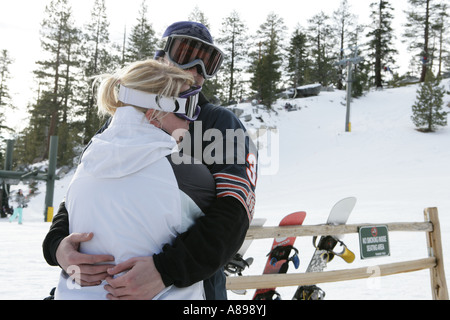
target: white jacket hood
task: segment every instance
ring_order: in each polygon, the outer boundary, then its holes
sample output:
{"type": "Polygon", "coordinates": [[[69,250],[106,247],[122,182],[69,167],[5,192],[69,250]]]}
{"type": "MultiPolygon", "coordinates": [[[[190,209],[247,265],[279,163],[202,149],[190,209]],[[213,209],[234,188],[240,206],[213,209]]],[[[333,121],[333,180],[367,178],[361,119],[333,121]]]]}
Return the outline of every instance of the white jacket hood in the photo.
{"type": "Polygon", "coordinates": [[[120,107],[117,110],[108,128],[102,133],[93,138],[91,146],[95,145],[95,148],[88,147],[82,158],[81,162],[84,166],[87,172],[100,178],[120,178],[137,172],[158,160],[172,153],[177,147],[177,143],[170,135],[150,124],[143,113],[132,107],[120,107]]]}

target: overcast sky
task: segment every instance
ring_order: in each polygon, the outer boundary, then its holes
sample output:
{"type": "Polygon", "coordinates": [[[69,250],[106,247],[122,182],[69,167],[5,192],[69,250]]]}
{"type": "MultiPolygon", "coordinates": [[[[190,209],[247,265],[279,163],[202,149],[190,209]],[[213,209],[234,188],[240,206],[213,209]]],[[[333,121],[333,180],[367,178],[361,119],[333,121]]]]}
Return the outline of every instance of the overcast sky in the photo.
{"type": "MultiPolygon", "coordinates": [[[[330,14],[338,8],[341,0],[320,0],[316,1],[292,0],[260,1],[238,0],[213,1],[209,0],[158,1],[147,0],[148,12],[148,18],[157,34],[161,34],[169,24],[176,21],[185,20],[196,5],[206,15],[210,24],[213,37],[217,34],[224,18],[228,16],[233,10],[237,11],[248,27],[250,34],[254,33],[266,19],[269,13],[274,12],[284,19],[285,24],[288,28],[288,36],[293,31],[298,23],[306,28],[308,19],[321,11],[330,14]]],[[[9,82],[10,92],[14,97],[15,104],[19,107],[21,112],[25,112],[26,105],[33,95],[32,90],[35,86],[31,72],[36,69],[35,61],[39,60],[40,44],[39,33],[45,7],[51,0],[0,0],[0,50],[7,49],[14,61],[10,68],[12,78],[9,82]]],[[[110,32],[111,40],[120,43],[123,36],[124,27],[130,30],[135,24],[143,0],[106,0],[107,13],[110,24],[110,32]]],[[[72,7],[76,24],[82,26],[89,20],[94,0],[68,0],[72,7]]],[[[363,23],[368,20],[370,13],[370,3],[375,0],[348,0],[352,12],[358,16],[358,22],[363,23]]],[[[400,40],[403,24],[405,20],[404,10],[408,7],[407,0],[393,0],[394,12],[396,19],[393,26],[400,40]]],[[[405,52],[402,46],[398,51],[405,52]]],[[[400,62],[405,59],[396,59],[400,62]]],[[[16,116],[22,114],[15,112],[16,116]]]]}

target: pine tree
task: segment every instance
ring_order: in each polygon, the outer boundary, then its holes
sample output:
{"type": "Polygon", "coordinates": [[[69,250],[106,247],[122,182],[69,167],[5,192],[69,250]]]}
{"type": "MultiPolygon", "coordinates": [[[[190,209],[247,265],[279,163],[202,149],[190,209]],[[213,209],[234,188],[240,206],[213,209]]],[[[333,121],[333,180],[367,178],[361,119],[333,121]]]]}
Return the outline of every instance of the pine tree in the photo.
{"type": "Polygon", "coordinates": [[[417,99],[413,106],[412,105],[413,116],[411,117],[413,122],[420,131],[427,132],[434,132],[438,126],[447,126],[447,116],[448,112],[443,111],[444,102],[443,101],[443,97],[445,93],[444,88],[440,86],[440,78],[435,78],[431,71],[427,71],[427,76],[424,83],[420,85],[417,94],[417,99]]]}
{"type": "Polygon", "coordinates": [[[220,73],[220,77],[222,80],[227,103],[237,100],[240,94],[239,89],[243,87],[241,74],[243,71],[243,67],[245,62],[248,38],[246,35],[247,28],[236,11],[233,11],[230,15],[223,20],[221,32],[221,36],[216,40],[221,46],[224,51],[225,57],[221,72],[220,73]]]}
{"type": "Polygon", "coordinates": [[[210,31],[210,27],[211,28],[208,20],[205,14],[200,10],[198,6],[195,6],[193,10],[188,16],[188,21],[191,21],[200,23],[207,27],[210,31]]]}
{"type": "Polygon", "coordinates": [[[6,49],[0,50],[0,142],[3,141],[3,131],[7,130],[11,131],[12,130],[5,121],[5,114],[7,109],[14,109],[11,99],[8,86],[8,81],[10,78],[9,67],[13,62],[12,58],[10,57],[9,53],[6,49]]]}
{"type": "Polygon", "coordinates": [[[62,75],[64,83],[62,90],[62,97],[59,121],[57,129],[57,135],[59,136],[58,155],[58,160],[61,165],[71,164],[72,160],[75,155],[74,150],[75,145],[74,134],[72,122],[72,118],[75,112],[75,91],[79,81],[78,74],[80,51],[81,31],[75,27],[71,27],[72,23],[70,21],[65,45],[65,49],[63,53],[63,61],[64,67],[62,75]]]}
{"type": "Polygon", "coordinates": [[[155,53],[156,47],[156,43],[155,32],[151,24],[148,20],[147,15],[148,8],[146,4],[146,0],[143,0],[139,14],[138,23],[132,28],[128,44],[126,56],[126,62],[133,62],[146,59],[153,58],[155,53]]]}
{"type": "Polygon", "coordinates": [[[383,0],[378,0],[378,2],[374,2],[370,4],[372,11],[371,16],[372,22],[370,25],[372,30],[366,35],[370,39],[369,46],[370,51],[369,56],[372,60],[374,65],[375,79],[375,86],[379,88],[383,87],[383,80],[382,73],[386,67],[390,69],[395,62],[394,57],[397,52],[393,45],[394,35],[391,25],[393,18],[392,13],[393,9],[389,1],[383,0]]]}
{"type": "Polygon", "coordinates": [[[307,31],[309,36],[309,41],[311,44],[311,58],[312,56],[311,74],[313,82],[321,83],[324,87],[337,82],[336,75],[334,71],[334,64],[337,60],[337,58],[333,52],[333,43],[335,43],[335,39],[333,37],[329,23],[329,17],[322,11],[308,20],[309,26],[307,31]]]}
{"type": "Polygon", "coordinates": [[[83,56],[81,68],[83,73],[81,85],[78,92],[78,104],[80,107],[76,114],[84,120],[78,122],[77,125],[82,133],[83,139],[82,143],[86,144],[99,129],[101,122],[97,112],[95,97],[95,93],[92,87],[93,81],[92,77],[105,73],[111,72],[118,66],[119,57],[113,55],[109,37],[109,24],[106,12],[105,0],[95,0],[91,13],[91,18],[84,29],[82,50],[83,56]]]}
{"type": "MultiPolygon", "coordinates": [[[[450,26],[450,8],[449,4],[443,2],[437,5],[437,13],[433,27],[433,31],[437,40],[438,49],[436,47],[438,62],[438,67],[437,76],[441,76],[443,69],[445,61],[445,57],[446,53],[450,59],[450,48],[449,50],[450,42],[450,38],[446,34],[450,26]]],[[[450,67],[450,60],[447,64],[447,67],[450,67]]]]}
{"type": "Polygon", "coordinates": [[[49,120],[47,116],[42,116],[51,113],[50,107],[53,99],[51,92],[45,91],[40,93],[36,103],[28,106],[29,120],[28,126],[21,132],[17,140],[15,151],[17,154],[16,159],[20,159],[21,163],[34,163],[40,161],[44,158],[44,154],[47,149],[47,141],[42,138],[47,136],[49,120]]]}
{"type": "Polygon", "coordinates": [[[277,87],[281,79],[281,73],[280,69],[283,61],[281,52],[283,36],[286,29],[283,19],[274,13],[270,13],[267,18],[266,22],[260,26],[260,28],[257,32],[257,38],[259,41],[259,48],[258,52],[253,53],[253,63],[251,67],[251,71],[253,74],[251,81],[251,87],[259,94],[263,104],[270,108],[276,99],[276,95],[277,87]]]}
{"type": "MultiPolygon", "coordinates": [[[[334,37],[339,40],[337,43],[339,44],[338,51],[339,61],[344,60],[344,51],[350,44],[350,39],[356,27],[356,16],[350,12],[350,7],[347,0],[342,0],[339,7],[333,14],[333,18],[334,24],[333,28],[335,36],[334,37]]],[[[344,75],[345,66],[339,65],[337,68],[337,89],[342,90],[344,86],[342,80],[344,79],[344,75]]]]}
{"type": "MultiPolygon", "coordinates": [[[[62,123],[67,126],[69,110],[73,96],[73,74],[78,64],[78,55],[79,31],[73,25],[71,8],[66,0],[52,0],[45,10],[45,17],[42,23],[41,34],[41,45],[46,54],[47,59],[35,62],[41,67],[34,72],[40,84],[40,95],[46,98],[46,105],[41,104],[38,96],[38,102],[34,105],[34,109],[30,112],[32,116],[46,118],[45,130],[37,130],[34,134],[42,134],[42,132],[47,132],[45,136],[40,138],[46,138],[46,147],[40,156],[42,160],[48,156],[49,142],[51,136],[58,134],[58,124],[62,123]]],[[[59,139],[60,145],[65,146],[65,139],[59,139]]],[[[65,148],[58,147],[59,152],[64,152],[65,148]]]]}
{"type": "Polygon", "coordinates": [[[307,84],[310,80],[309,76],[310,72],[310,66],[311,62],[309,58],[309,44],[307,40],[307,36],[300,26],[297,26],[293,33],[288,50],[288,69],[287,67],[289,81],[291,86],[295,88],[299,86],[307,84]]]}
{"type": "Polygon", "coordinates": [[[438,14],[440,7],[436,0],[408,0],[411,6],[411,8],[406,12],[408,17],[404,34],[405,39],[409,41],[408,49],[412,52],[417,52],[418,59],[416,59],[416,64],[420,62],[421,73],[420,78],[420,82],[424,82],[427,74],[428,70],[432,64],[433,56],[433,49],[431,45],[433,32],[433,21],[436,21],[434,17],[438,14]]]}

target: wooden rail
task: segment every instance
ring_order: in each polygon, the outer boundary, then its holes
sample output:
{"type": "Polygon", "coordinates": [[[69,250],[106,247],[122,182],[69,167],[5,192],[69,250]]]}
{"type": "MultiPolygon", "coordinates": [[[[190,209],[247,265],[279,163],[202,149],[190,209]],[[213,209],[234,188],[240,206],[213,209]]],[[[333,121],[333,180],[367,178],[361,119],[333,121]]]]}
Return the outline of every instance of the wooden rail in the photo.
{"type": "MultiPolygon", "coordinates": [[[[285,237],[291,237],[295,236],[297,237],[327,235],[333,234],[334,235],[340,235],[354,233],[358,233],[360,227],[367,226],[372,226],[375,224],[356,224],[354,225],[340,225],[336,226],[328,225],[306,226],[290,227],[253,227],[249,229],[246,236],[246,240],[252,240],[285,237]]],[[[382,224],[388,226],[388,231],[427,231],[429,232],[433,230],[433,226],[431,222],[424,222],[420,223],[398,223],[382,224]]]]}
{"type": "MultiPolygon", "coordinates": [[[[445,276],[440,226],[437,208],[428,208],[424,210],[425,222],[419,223],[387,223],[388,231],[427,232],[428,257],[423,259],[375,266],[369,269],[377,268],[379,276],[384,276],[429,269],[431,282],[433,299],[438,300],[448,300],[449,296],[445,276]]],[[[232,290],[255,289],[304,285],[352,280],[368,278],[373,276],[373,272],[369,272],[367,267],[363,268],[321,272],[317,273],[285,274],[233,277],[227,277],[227,289],[232,290]]],[[[291,227],[258,227],[249,229],[246,239],[262,239],[282,237],[327,235],[331,234],[335,235],[353,233],[358,233],[361,226],[371,226],[375,224],[360,224],[358,225],[348,225],[334,226],[326,225],[291,227]]]]}
{"type": "MultiPolygon", "coordinates": [[[[255,276],[232,277],[227,279],[232,286],[228,289],[238,290],[249,289],[262,289],[267,288],[306,285],[311,285],[321,283],[337,282],[344,281],[369,278],[373,275],[372,268],[368,271],[367,267],[362,268],[333,271],[328,271],[311,273],[285,274],[278,274],[255,276]]],[[[380,276],[384,276],[396,274],[404,272],[412,272],[434,267],[436,266],[436,258],[427,258],[425,259],[389,264],[377,266],[380,276]]]]}

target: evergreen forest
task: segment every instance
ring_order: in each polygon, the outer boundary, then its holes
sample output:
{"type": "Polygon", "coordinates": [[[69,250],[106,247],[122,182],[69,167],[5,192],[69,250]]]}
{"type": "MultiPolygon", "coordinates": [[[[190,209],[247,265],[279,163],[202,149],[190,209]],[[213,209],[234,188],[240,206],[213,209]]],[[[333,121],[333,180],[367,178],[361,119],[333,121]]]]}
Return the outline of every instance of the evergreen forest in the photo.
{"type": "MultiPolygon", "coordinates": [[[[299,24],[292,33],[288,33],[283,17],[273,13],[261,18],[261,25],[254,35],[250,33],[237,8],[223,19],[219,32],[213,36],[226,55],[221,72],[205,83],[204,93],[213,103],[225,106],[256,99],[269,110],[284,90],[318,82],[324,87],[346,90],[347,66],[339,62],[352,57],[362,57],[362,61],[353,66],[352,96],[358,97],[368,90],[414,82],[425,83],[427,77],[435,81],[450,71],[449,2],[444,0],[408,0],[409,7],[403,9],[408,18],[401,30],[393,30],[393,22],[397,14],[392,6],[393,0],[372,0],[370,17],[357,17],[346,0],[340,0],[331,16],[321,11],[299,24]],[[396,69],[398,54],[396,34],[401,35],[401,41],[407,46],[409,55],[409,72],[400,75],[396,69]]],[[[5,121],[5,113],[16,108],[9,89],[9,81],[14,75],[8,71],[14,60],[7,48],[0,47],[0,162],[4,162],[5,137],[13,135],[15,140],[14,167],[38,162],[47,159],[50,136],[59,135],[58,165],[74,165],[75,158],[106,120],[97,116],[94,76],[112,72],[130,62],[151,58],[164,43],[156,36],[164,30],[155,30],[148,16],[148,2],[143,0],[134,25],[124,32],[123,41],[114,44],[110,39],[109,26],[105,0],[92,0],[89,23],[81,25],[74,18],[70,0],[48,0],[40,31],[41,48],[46,57],[36,62],[37,67],[34,71],[34,97],[28,104],[29,123],[23,131],[14,133],[5,121]]],[[[210,23],[200,8],[196,7],[185,19],[203,23],[210,28],[210,23]]]]}

